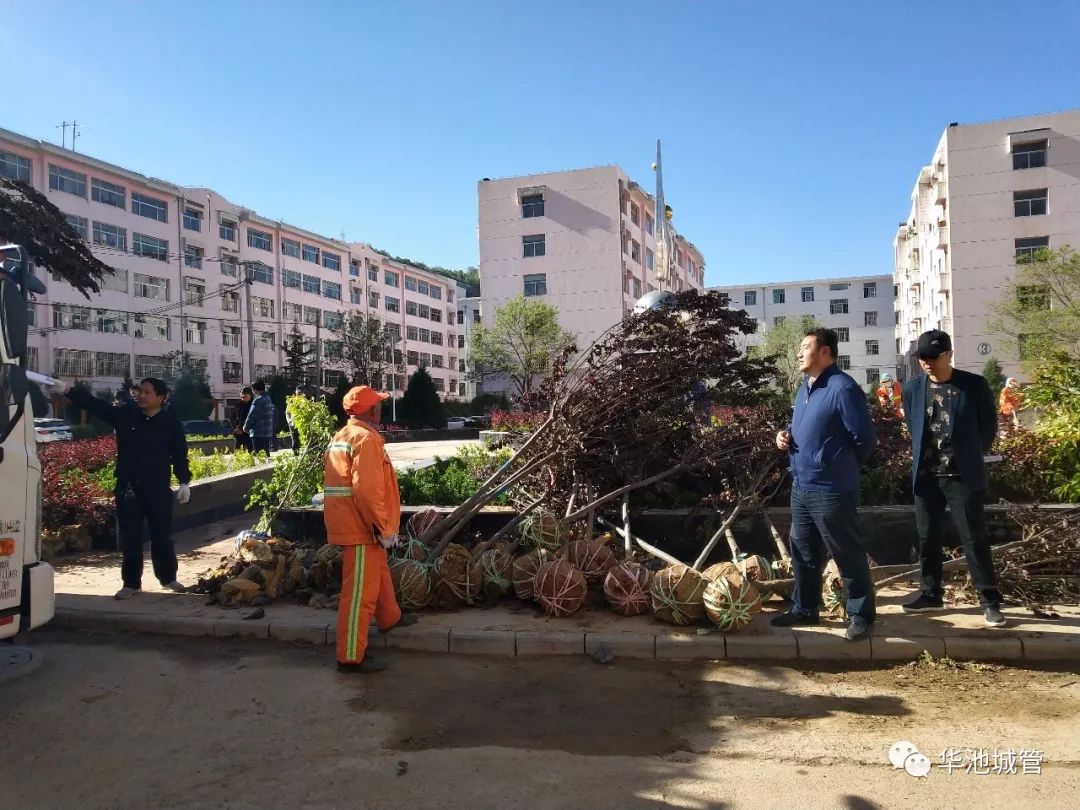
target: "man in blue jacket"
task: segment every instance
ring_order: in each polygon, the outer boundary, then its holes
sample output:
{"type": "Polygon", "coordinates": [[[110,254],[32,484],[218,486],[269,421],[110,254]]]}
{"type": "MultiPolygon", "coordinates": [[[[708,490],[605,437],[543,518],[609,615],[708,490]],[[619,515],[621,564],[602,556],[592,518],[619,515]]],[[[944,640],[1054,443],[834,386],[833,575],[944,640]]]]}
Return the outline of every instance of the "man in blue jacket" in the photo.
{"type": "Polygon", "coordinates": [[[263,452],[269,455],[272,451],[272,442],[274,435],[274,426],[275,410],[271,399],[267,393],[265,384],[261,380],[254,382],[251,386],[255,397],[251,404],[243,425],[243,431],[251,438],[252,452],[257,453],[263,452]]]}
{"type": "Polygon", "coordinates": [[[997,586],[990,546],[985,533],[983,504],[987,485],[984,456],[991,449],[997,430],[997,417],[993,397],[985,377],[953,368],[951,336],[937,329],[920,334],[915,353],[925,374],[906,382],[901,396],[912,443],[912,479],[922,572],[922,594],[904,606],[905,612],[914,613],[943,610],[941,533],[947,506],[961,540],[973,585],[979,594],[986,624],[997,628],[1007,623],[1000,609],[1001,595],[997,586]]]}
{"type": "Polygon", "coordinates": [[[771,619],[772,626],[786,627],[818,624],[825,551],[835,560],[848,593],[847,609],[850,623],[844,638],[854,641],[868,636],[875,617],[875,598],[866,554],[858,543],[857,511],[860,486],[860,466],[870,457],[876,438],[865,395],[855,380],[836,366],[838,336],[834,330],[818,328],[808,331],[800,344],[799,358],[805,377],[797,392],[791,425],[776,435],[776,445],[789,453],[792,482],[790,544],[795,585],[792,610],[771,619]]]}

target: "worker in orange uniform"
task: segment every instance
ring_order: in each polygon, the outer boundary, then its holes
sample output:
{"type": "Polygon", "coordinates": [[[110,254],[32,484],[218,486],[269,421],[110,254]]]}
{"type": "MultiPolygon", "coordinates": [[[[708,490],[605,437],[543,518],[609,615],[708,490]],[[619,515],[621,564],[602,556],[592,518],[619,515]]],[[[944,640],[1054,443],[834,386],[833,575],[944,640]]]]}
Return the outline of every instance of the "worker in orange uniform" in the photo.
{"type": "Polygon", "coordinates": [[[336,653],[339,671],[369,673],[385,669],[385,663],[366,654],[369,624],[373,615],[381,631],[414,623],[417,616],[402,613],[396,600],[387,560],[387,549],[397,546],[400,516],[400,497],[395,473],[384,448],[384,440],[375,427],[380,423],[382,402],[390,396],[364,385],[349,389],[342,402],[349,421],[332,439],[325,456],[324,516],[328,543],[342,546],[342,588],[338,607],[336,653]]]}
{"type": "Polygon", "coordinates": [[[884,408],[891,407],[897,416],[902,416],[902,392],[900,384],[892,379],[891,375],[886,374],[881,378],[880,385],[875,392],[880,405],[884,408]]]}
{"type": "Polygon", "coordinates": [[[1003,431],[1008,425],[1019,426],[1019,413],[1023,404],[1023,395],[1018,380],[1013,377],[1008,377],[1005,386],[1001,391],[999,399],[999,422],[1003,431]]]}

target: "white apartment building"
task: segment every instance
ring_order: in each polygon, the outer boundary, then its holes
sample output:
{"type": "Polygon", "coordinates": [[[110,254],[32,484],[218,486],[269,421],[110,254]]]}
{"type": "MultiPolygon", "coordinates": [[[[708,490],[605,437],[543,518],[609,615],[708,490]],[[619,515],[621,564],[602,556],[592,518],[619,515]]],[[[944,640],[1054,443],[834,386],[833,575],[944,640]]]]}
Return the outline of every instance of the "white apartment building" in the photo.
{"type": "Polygon", "coordinates": [[[1080,246],[1080,109],[969,125],[950,124],[942,134],[929,164],[921,168],[912,193],[909,217],[900,224],[894,241],[895,261],[894,279],[898,289],[895,337],[897,364],[909,374],[919,373],[913,350],[919,333],[937,327],[952,334],[956,366],[979,373],[988,357],[999,359],[1007,375],[1022,377],[1014,348],[1001,336],[988,331],[989,305],[999,300],[1013,278],[1017,262],[1041,247],[1058,248],[1065,245],[1080,246]]]}
{"type": "MultiPolygon", "coordinates": [[[[537,296],[558,308],[561,326],[578,337],[578,348],[583,350],[627,313],[642,295],[654,289],[655,228],[653,196],[627,176],[619,166],[608,166],[500,179],[482,179],[478,184],[478,226],[481,284],[484,299],[483,324],[492,326],[496,310],[516,295],[537,296]]],[[[676,233],[674,251],[676,269],[667,289],[703,289],[704,258],[692,243],[676,233]]]]}
{"type": "Polygon", "coordinates": [[[786,319],[800,319],[805,316],[813,317],[817,324],[837,331],[839,340],[838,366],[854,377],[868,391],[876,387],[881,376],[897,374],[893,366],[894,290],[891,275],[853,277],[777,282],[762,284],[722,286],[708,288],[729,295],[731,308],[743,310],[755,320],[758,329],[752,334],[736,338],[744,349],[760,344],[768,330],[786,319]]]}
{"type": "Polygon", "coordinates": [[[179,186],[6,130],[0,130],[0,175],[29,183],[59,207],[97,256],[116,270],[90,301],[58,279],[45,278],[48,291],[32,303],[31,364],[35,370],[68,379],[83,379],[96,389],[116,388],[124,377],[170,376],[166,355],[182,350],[206,368],[215,400],[237,397],[240,385],[272,376],[283,366],[283,343],[296,325],[310,346],[318,341],[322,386],[333,386],[341,373],[340,348],[333,336],[344,315],[355,312],[371,313],[401,336],[397,351],[405,372],[377,382],[401,394],[416,367],[426,365],[440,394],[452,398],[463,394],[455,281],[390,259],[363,243],[346,243],[270,219],[229,201],[210,189],[179,186]]]}
{"type": "Polygon", "coordinates": [[[460,282],[457,286],[457,309],[458,343],[459,355],[458,360],[459,386],[465,386],[460,393],[462,398],[470,401],[483,391],[483,385],[471,372],[471,339],[474,328],[482,323],[482,313],[480,288],[470,288],[460,282]]]}

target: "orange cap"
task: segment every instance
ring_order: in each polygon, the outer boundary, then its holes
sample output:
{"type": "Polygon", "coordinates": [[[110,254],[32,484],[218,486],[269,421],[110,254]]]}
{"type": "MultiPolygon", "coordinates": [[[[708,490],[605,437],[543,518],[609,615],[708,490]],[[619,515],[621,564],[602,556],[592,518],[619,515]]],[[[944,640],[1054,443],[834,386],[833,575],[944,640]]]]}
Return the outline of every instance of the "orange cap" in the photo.
{"type": "Polygon", "coordinates": [[[390,394],[386,392],[379,392],[367,385],[352,387],[343,398],[343,408],[347,414],[354,415],[365,413],[370,410],[378,403],[390,398],[390,394]]]}

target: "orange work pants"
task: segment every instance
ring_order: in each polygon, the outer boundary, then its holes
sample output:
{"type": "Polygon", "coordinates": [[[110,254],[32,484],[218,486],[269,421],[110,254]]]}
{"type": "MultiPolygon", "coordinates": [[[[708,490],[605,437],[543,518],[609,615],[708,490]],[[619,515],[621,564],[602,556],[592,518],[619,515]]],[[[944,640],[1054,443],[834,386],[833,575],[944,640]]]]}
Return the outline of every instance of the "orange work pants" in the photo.
{"type": "Polygon", "coordinates": [[[338,607],[336,643],[336,654],[338,663],[358,663],[363,660],[367,646],[369,625],[373,615],[380,630],[387,630],[401,619],[401,611],[396,601],[385,550],[380,544],[344,546],[342,561],[342,587],[338,607]]]}

